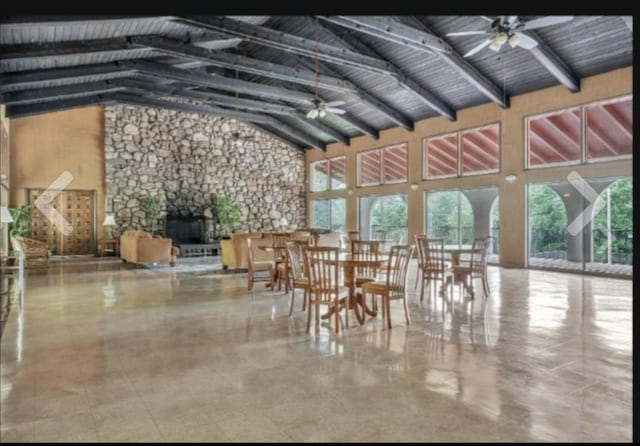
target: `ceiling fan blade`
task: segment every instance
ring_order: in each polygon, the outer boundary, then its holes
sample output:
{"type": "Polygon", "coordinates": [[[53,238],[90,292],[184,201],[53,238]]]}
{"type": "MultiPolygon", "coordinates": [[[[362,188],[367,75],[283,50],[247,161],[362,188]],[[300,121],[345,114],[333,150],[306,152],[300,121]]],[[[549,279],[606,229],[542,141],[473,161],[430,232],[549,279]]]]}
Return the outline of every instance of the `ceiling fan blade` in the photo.
{"type": "Polygon", "coordinates": [[[492,40],[493,39],[487,39],[479,44],[475,47],[462,56],[465,57],[469,57],[473,55],[491,44],[492,40]]]}
{"type": "Polygon", "coordinates": [[[315,119],[318,115],[319,111],[318,110],[314,108],[309,111],[306,116],[310,119],[315,119]]]}
{"type": "Polygon", "coordinates": [[[483,19],[491,23],[494,21],[494,18],[492,18],[488,16],[479,16],[483,19]]]}
{"type": "Polygon", "coordinates": [[[326,103],[325,106],[329,107],[336,106],[344,105],[345,103],[345,101],[341,100],[334,100],[336,101],[331,101],[326,103]]]}
{"type": "Polygon", "coordinates": [[[529,30],[552,25],[562,23],[573,20],[574,16],[547,16],[542,18],[534,19],[523,23],[523,29],[529,30]]]}
{"type": "Polygon", "coordinates": [[[506,21],[509,25],[510,26],[514,24],[518,21],[518,16],[508,16],[506,20],[506,21]]]}
{"type": "Polygon", "coordinates": [[[533,48],[537,46],[538,42],[524,33],[520,32],[515,32],[515,33],[518,37],[519,41],[517,46],[521,47],[528,50],[533,48]]]}
{"type": "Polygon", "coordinates": [[[457,36],[472,35],[487,34],[491,32],[489,31],[463,31],[461,32],[455,32],[447,33],[446,36],[457,36]]]}
{"type": "Polygon", "coordinates": [[[342,114],[346,113],[346,111],[342,109],[336,108],[328,107],[327,106],[326,111],[335,114],[342,114]]]}

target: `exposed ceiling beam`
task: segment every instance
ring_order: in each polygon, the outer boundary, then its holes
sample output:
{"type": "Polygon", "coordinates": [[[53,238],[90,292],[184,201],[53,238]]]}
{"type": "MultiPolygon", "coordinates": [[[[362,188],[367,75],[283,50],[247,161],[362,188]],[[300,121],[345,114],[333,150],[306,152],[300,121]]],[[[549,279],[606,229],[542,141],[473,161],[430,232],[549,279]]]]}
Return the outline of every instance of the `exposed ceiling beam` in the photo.
{"type": "Polygon", "coordinates": [[[299,144],[297,139],[292,138],[283,134],[276,129],[266,125],[262,124],[249,123],[245,124],[255,128],[259,131],[269,135],[289,145],[294,147],[299,150],[305,151],[306,146],[299,144]]]}
{"type": "Polygon", "coordinates": [[[114,51],[123,51],[135,49],[140,49],[132,45],[126,37],[117,38],[94,40],[68,41],[24,44],[16,45],[4,45],[0,46],[0,59],[5,60],[26,59],[70,55],[75,55],[96,53],[114,51]]]}
{"type": "Polygon", "coordinates": [[[444,53],[451,53],[452,49],[444,40],[430,33],[426,33],[402,23],[387,16],[335,16],[333,17],[323,17],[343,26],[378,37],[383,36],[384,39],[406,46],[431,53],[443,52],[444,53]]]}
{"type": "MultiPolygon", "coordinates": [[[[431,52],[454,68],[458,73],[492,101],[504,108],[508,108],[508,99],[503,91],[448,45],[443,39],[439,38],[425,25],[413,16],[400,17],[411,22],[411,28],[421,36],[436,36],[450,51],[430,51],[430,47],[422,46],[431,52]]],[[[366,33],[382,39],[398,43],[397,38],[402,36],[398,30],[402,29],[404,33],[408,26],[403,24],[397,19],[384,17],[379,21],[369,22],[366,17],[361,16],[347,20],[340,17],[329,16],[324,19],[345,27],[366,33]],[[356,24],[365,22],[370,26],[357,28],[356,24]]],[[[412,40],[414,46],[416,41],[412,40]]]]}
{"type": "Polygon", "coordinates": [[[158,76],[196,84],[227,91],[231,91],[261,97],[268,97],[309,105],[313,99],[313,95],[289,89],[269,86],[264,84],[229,78],[218,75],[205,74],[172,67],[168,65],[140,60],[137,61],[129,60],[117,62],[118,66],[158,76]]]}
{"type": "Polygon", "coordinates": [[[350,146],[350,138],[329,126],[325,124],[318,120],[312,120],[307,118],[305,114],[301,112],[297,112],[293,117],[298,120],[302,122],[315,128],[323,133],[340,142],[347,146],[350,146]]]}
{"type": "Polygon", "coordinates": [[[134,20],[149,20],[160,21],[172,19],[172,16],[120,16],[122,15],[114,16],[85,16],[81,15],[61,16],[7,16],[2,18],[2,26],[10,28],[32,25],[41,25],[45,24],[50,26],[63,25],[80,25],[85,24],[94,26],[104,24],[130,23],[134,20]]]}
{"type": "Polygon", "coordinates": [[[104,96],[122,103],[155,107],[167,109],[171,109],[183,112],[204,114],[217,116],[249,122],[268,123],[272,121],[267,115],[238,111],[207,105],[197,105],[182,103],[159,99],[127,93],[119,93],[110,93],[104,96]]]}
{"type": "MultiPolygon", "coordinates": [[[[456,121],[456,111],[449,106],[442,100],[422,86],[410,76],[405,73],[397,67],[391,61],[386,61],[396,69],[398,80],[401,86],[414,95],[428,106],[451,121],[456,121]]],[[[372,48],[352,35],[344,33],[340,35],[333,30],[326,27],[327,26],[321,26],[322,32],[329,35],[344,46],[352,51],[356,51],[363,54],[367,54],[382,59],[385,58],[372,48]]]]}
{"type": "Polygon", "coordinates": [[[100,81],[45,88],[38,88],[4,93],[0,95],[0,101],[6,105],[15,105],[60,100],[76,97],[89,96],[110,92],[123,90],[125,87],[107,83],[106,81],[100,81]]]}
{"type": "Polygon", "coordinates": [[[266,113],[292,115],[297,112],[295,108],[289,106],[250,99],[241,98],[207,91],[195,90],[189,89],[188,85],[170,82],[166,84],[152,83],[138,79],[123,78],[110,81],[108,83],[128,88],[133,88],[147,92],[149,94],[157,95],[162,97],[171,96],[185,97],[226,107],[233,108],[238,108],[266,113]]]}
{"type": "Polygon", "coordinates": [[[323,142],[301,130],[286,123],[275,117],[272,116],[273,120],[269,125],[274,127],[295,138],[308,144],[312,147],[316,147],[326,152],[326,146],[323,142]]]}
{"type": "Polygon", "coordinates": [[[9,118],[16,118],[64,110],[92,105],[113,102],[100,95],[95,95],[93,96],[75,98],[39,103],[19,105],[10,105],[6,107],[6,113],[9,118]]]}
{"type": "Polygon", "coordinates": [[[103,64],[94,64],[71,67],[24,71],[7,73],[0,75],[0,91],[6,91],[7,87],[19,87],[23,89],[31,88],[34,83],[65,79],[80,79],[88,77],[108,75],[110,77],[118,77],[129,76],[135,73],[135,70],[119,66],[115,63],[107,63],[103,64]]]}
{"type": "Polygon", "coordinates": [[[580,91],[580,80],[575,75],[564,61],[533,31],[529,31],[525,33],[539,44],[528,51],[555,77],[555,78],[572,92],[576,92],[580,91]]]}
{"type": "Polygon", "coordinates": [[[394,69],[383,61],[320,42],[275,30],[262,26],[234,20],[227,17],[203,16],[183,17],[179,19],[195,26],[213,30],[244,39],[246,41],[313,58],[340,65],[347,66],[389,75],[394,75],[394,69]]]}
{"type": "MultiPolygon", "coordinates": [[[[413,121],[394,108],[372,94],[366,91],[354,84],[358,89],[355,95],[362,101],[367,103],[378,111],[386,116],[398,125],[410,131],[413,131],[413,121]]],[[[304,66],[310,66],[311,62],[297,55],[298,62],[304,66]]],[[[323,70],[334,75],[340,76],[341,75],[329,67],[325,66],[323,70]]]]}
{"type": "Polygon", "coordinates": [[[281,65],[236,54],[210,51],[206,49],[188,45],[176,40],[153,36],[131,37],[132,42],[175,56],[187,58],[204,62],[210,65],[231,69],[235,69],[257,75],[311,86],[315,86],[317,81],[318,87],[331,90],[347,92],[352,92],[355,88],[349,83],[339,78],[322,75],[316,76],[312,70],[303,70],[281,65]]]}

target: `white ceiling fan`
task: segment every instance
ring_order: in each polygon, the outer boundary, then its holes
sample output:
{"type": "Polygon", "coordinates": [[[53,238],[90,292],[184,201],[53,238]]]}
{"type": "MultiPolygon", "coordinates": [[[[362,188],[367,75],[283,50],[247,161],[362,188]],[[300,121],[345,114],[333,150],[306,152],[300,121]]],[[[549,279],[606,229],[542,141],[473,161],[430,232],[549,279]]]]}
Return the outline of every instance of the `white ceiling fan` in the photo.
{"type": "Polygon", "coordinates": [[[522,32],[548,26],[566,22],[572,20],[574,16],[548,16],[525,21],[519,16],[500,16],[493,18],[483,16],[481,17],[491,23],[489,30],[466,31],[447,33],[446,36],[454,36],[475,35],[490,34],[491,36],[467,52],[463,57],[470,57],[486,47],[496,52],[500,50],[505,43],[508,43],[511,48],[520,47],[526,49],[531,49],[538,45],[536,40],[522,32]]]}
{"type": "Polygon", "coordinates": [[[319,65],[318,56],[318,48],[319,36],[318,32],[319,28],[318,21],[317,16],[315,25],[316,35],[315,62],[315,97],[312,101],[312,109],[305,116],[310,119],[315,119],[318,117],[323,118],[327,113],[340,114],[346,113],[346,111],[337,107],[345,104],[345,101],[340,100],[325,102],[319,97],[318,90],[319,65]]]}

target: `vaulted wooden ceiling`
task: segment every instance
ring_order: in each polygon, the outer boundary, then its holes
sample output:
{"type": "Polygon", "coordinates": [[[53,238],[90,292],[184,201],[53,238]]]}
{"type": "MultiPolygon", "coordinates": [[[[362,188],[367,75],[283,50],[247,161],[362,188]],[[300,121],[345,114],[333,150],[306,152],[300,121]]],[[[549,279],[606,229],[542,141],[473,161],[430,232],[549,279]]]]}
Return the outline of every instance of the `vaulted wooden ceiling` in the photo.
{"type": "Polygon", "coordinates": [[[456,110],[489,102],[508,109],[510,96],[560,84],[572,91],[579,91],[582,77],[632,65],[632,22],[629,16],[574,16],[572,20],[524,32],[538,44],[530,50],[504,45],[497,53],[486,48],[468,57],[462,56],[484,39],[483,35],[447,36],[452,32],[489,29],[487,16],[223,16],[75,17],[4,17],[0,23],[0,101],[7,106],[7,115],[14,118],[93,104],[132,104],[153,106],[242,120],[301,148],[325,146],[337,140],[349,146],[351,137],[365,134],[377,138],[380,130],[396,126],[412,130],[415,121],[435,116],[456,120],[456,110]],[[317,95],[323,101],[344,100],[345,115],[327,113],[323,118],[309,119],[306,115],[317,95]]]}

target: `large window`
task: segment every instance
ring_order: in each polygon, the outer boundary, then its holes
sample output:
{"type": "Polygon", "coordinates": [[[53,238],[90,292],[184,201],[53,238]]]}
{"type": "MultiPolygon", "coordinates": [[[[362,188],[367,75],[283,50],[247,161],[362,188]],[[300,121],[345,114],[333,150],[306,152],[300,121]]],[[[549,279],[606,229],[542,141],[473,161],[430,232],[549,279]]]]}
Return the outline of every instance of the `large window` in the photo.
{"type": "Polygon", "coordinates": [[[431,179],[472,175],[498,172],[500,164],[500,128],[497,123],[484,127],[423,139],[423,179],[431,179]]]}
{"type": "Polygon", "coordinates": [[[376,195],[360,197],[359,202],[359,226],[360,238],[364,240],[376,239],[388,242],[388,245],[399,243],[406,243],[408,239],[407,234],[407,199],[406,194],[395,194],[391,195],[376,195]]]}
{"type": "Polygon", "coordinates": [[[408,166],[407,153],[407,143],[389,146],[389,147],[362,152],[357,154],[358,178],[358,186],[368,186],[384,184],[402,183],[407,181],[407,170],[408,166]]]}
{"type": "Polygon", "coordinates": [[[346,218],[346,200],[341,198],[336,199],[316,200],[311,200],[312,208],[312,227],[330,229],[334,231],[345,232],[346,218]]]}
{"type": "Polygon", "coordinates": [[[311,186],[311,192],[317,192],[331,190],[344,189],[346,186],[346,156],[340,156],[333,158],[314,162],[310,164],[311,186]]]}
{"type": "Polygon", "coordinates": [[[601,161],[610,159],[627,158],[632,155],[632,128],[633,124],[632,113],[632,101],[630,97],[596,103],[531,117],[526,120],[527,166],[531,168],[601,161]]]}

